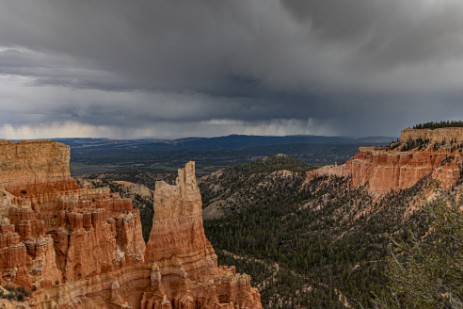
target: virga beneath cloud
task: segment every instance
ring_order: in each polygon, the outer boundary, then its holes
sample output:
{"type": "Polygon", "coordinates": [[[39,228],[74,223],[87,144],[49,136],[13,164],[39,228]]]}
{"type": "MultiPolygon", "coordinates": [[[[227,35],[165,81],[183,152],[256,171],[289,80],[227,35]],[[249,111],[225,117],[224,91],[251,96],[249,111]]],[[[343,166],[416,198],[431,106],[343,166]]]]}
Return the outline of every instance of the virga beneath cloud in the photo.
{"type": "Polygon", "coordinates": [[[424,120],[462,118],[463,54],[463,2],[457,1],[353,0],[349,1],[281,0],[115,1],[28,0],[20,1],[0,0],[0,135],[7,137],[63,136],[84,134],[125,138],[147,136],[168,137],[238,133],[271,134],[308,134],[397,135],[399,128],[424,120]]]}

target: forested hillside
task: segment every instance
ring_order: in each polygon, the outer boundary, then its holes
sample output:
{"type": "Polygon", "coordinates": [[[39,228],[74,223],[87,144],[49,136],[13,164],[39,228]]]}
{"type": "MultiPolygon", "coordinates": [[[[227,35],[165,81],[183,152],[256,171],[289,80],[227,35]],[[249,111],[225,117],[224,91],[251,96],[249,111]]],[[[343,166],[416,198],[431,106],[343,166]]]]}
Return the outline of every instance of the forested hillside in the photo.
{"type": "MultiPolygon", "coordinates": [[[[348,178],[328,177],[318,178],[304,186],[301,174],[293,174],[294,186],[284,185],[278,177],[269,178],[264,175],[274,175],[275,171],[264,172],[258,169],[250,176],[251,164],[232,169],[231,174],[246,175],[241,178],[227,178],[231,183],[225,183],[225,177],[209,178],[208,187],[214,187],[213,179],[220,179],[220,186],[229,188],[228,196],[241,196],[222,217],[205,221],[207,236],[212,242],[223,262],[238,265],[238,270],[250,274],[261,291],[264,307],[269,308],[410,308],[412,296],[419,292],[423,305],[415,308],[435,308],[436,304],[450,303],[438,291],[451,290],[454,303],[460,294],[463,283],[451,279],[460,274],[459,269],[449,271],[448,264],[452,264],[453,268],[462,264],[453,259],[441,264],[451,252],[433,244],[443,241],[455,249],[454,254],[458,256],[463,253],[459,238],[452,237],[448,232],[459,228],[453,225],[461,221],[460,213],[453,210],[460,206],[459,189],[451,192],[443,192],[436,181],[424,179],[413,188],[384,195],[380,198],[371,197],[363,188],[352,188],[348,178]],[[452,286],[439,288],[428,295],[424,289],[434,289],[435,282],[450,282],[452,286]],[[254,176],[266,179],[266,190],[262,182],[256,182],[253,191],[248,187],[254,176]],[[435,209],[440,213],[452,210],[453,217],[442,215],[430,215],[435,209]],[[444,230],[434,229],[435,224],[452,225],[444,230]],[[414,286],[413,281],[421,284],[414,286]]],[[[205,189],[205,207],[212,200],[205,189]]],[[[223,170],[222,175],[229,175],[229,170],[223,170]]]]}

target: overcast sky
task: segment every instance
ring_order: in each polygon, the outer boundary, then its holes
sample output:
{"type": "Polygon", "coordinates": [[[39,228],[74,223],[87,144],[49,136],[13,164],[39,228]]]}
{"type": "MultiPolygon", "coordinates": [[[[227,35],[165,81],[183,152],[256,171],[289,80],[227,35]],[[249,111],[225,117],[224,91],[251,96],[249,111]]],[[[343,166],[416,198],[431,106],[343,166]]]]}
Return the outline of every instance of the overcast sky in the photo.
{"type": "Polygon", "coordinates": [[[116,138],[210,136],[233,134],[285,135],[300,134],[369,136],[379,135],[398,136],[400,129],[422,121],[463,119],[463,0],[114,0],[0,0],[0,138],[101,137],[116,138]]]}

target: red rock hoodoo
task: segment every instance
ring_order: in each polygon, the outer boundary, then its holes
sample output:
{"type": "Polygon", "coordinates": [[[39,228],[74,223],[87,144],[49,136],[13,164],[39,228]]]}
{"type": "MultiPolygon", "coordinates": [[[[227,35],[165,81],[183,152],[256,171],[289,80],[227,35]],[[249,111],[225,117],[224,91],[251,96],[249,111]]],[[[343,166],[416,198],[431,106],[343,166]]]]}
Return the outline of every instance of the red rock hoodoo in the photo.
{"type": "Polygon", "coordinates": [[[261,308],[260,296],[257,290],[250,287],[250,276],[237,274],[234,267],[219,267],[217,263],[217,257],[212,246],[205,236],[203,227],[201,195],[196,182],[194,162],[188,162],[184,169],[179,170],[175,185],[170,185],[164,182],[157,182],[154,194],[155,214],[152,228],[145,255],[146,261],[152,263],[151,284],[152,290],[143,295],[141,308],[157,308],[163,303],[163,299],[174,299],[172,308],[261,308]]]}
{"type": "Polygon", "coordinates": [[[396,190],[409,188],[428,175],[438,181],[442,188],[448,189],[454,186],[460,177],[463,160],[463,128],[442,128],[433,130],[423,129],[425,130],[406,129],[402,131],[400,141],[385,147],[361,147],[357,153],[343,165],[326,166],[309,172],[307,181],[319,176],[333,176],[352,177],[352,184],[357,187],[364,186],[370,193],[381,194],[396,190]]]}
{"type": "Polygon", "coordinates": [[[236,274],[234,268],[218,267],[215,253],[204,233],[201,211],[201,198],[196,182],[193,162],[189,163],[181,170],[175,187],[162,182],[156,184],[155,197],[156,213],[145,256],[145,244],[142,237],[139,211],[133,209],[131,200],[122,198],[107,188],[80,188],[70,175],[70,151],[68,146],[54,142],[15,142],[0,141],[0,275],[3,284],[23,286],[32,291],[32,295],[23,302],[7,304],[12,308],[124,308],[262,308],[258,291],[250,286],[250,276],[236,274]]]}

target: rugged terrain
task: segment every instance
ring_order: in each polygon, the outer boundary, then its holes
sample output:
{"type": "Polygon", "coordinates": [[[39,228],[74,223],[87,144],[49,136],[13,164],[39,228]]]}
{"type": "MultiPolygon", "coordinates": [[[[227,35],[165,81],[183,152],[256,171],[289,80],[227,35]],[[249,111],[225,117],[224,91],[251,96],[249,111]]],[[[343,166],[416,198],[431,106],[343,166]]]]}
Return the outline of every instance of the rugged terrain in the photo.
{"type": "Polygon", "coordinates": [[[402,189],[412,188],[418,181],[427,176],[439,181],[440,185],[445,189],[453,188],[460,176],[463,159],[463,128],[442,128],[437,130],[423,129],[419,130],[409,129],[403,130],[399,141],[387,147],[361,147],[357,153],[343,165],[326,166],[310,173],[308,181],[319,176],[327,176],[352,177],[352,184],[356,187],[365,187],[372,194],[381,194],[402,189]]]}
{"type": "Polygon", "coordinates": [[[121,197],[131,199],[134,208],[140,212],[140,217],[142,225],[142,232],[144,240],[148,241],[151,230],[154,214],[153,201],[153,191],[149,188],[153,188],[156,180],[161,180],[161,178],[154,178],[152,173],[146,172],[148,173],[138,173],[134,174],[120,173],[108,173],[88,175],[84,178],[80,177],[75,177],[80,186],[90,186],[96,188],[109,187],[112,192],[117,192],[121,197]]]}
{"type": "Polygon", "coordinates": [[[463,255],[459,229],[463,220],[461,214],[463,190],[461,175],[463,130],[451,128],[449,133],[444,129],[434,132],[405,130],[400,140],[385,147],[364,147],[343,165],[333,165],[303,172],[288,172],[291,168],[265,171],[252,165],[229,168],[202,178],[202,184],[206,210],[217,205],[216,195],[233,198],[227,203],[220,203],[221,215],[205,221],[206,232],[218,252],[220,260],[236,264],[239,270],[252,274],[255,284],[261,291],[264,308],[459,308],[463,295],[461,264],[457,259],[463,255]],[[291,181],[285,185],[284,175],[290,175],[291,181]],[[435,138],[436,134],[447,138],[435,138]]]}
{"type": "MultiPolygon", "coordinates": [[[[221,264],[236,265],[238,271],[251,274],[252,284],[258,288],[265,308],[460,308],[463,301],[461,232],[463,228],[462,206],[463,188],[461,175],[463,135],[462,128],[403,130],[400,140],[384,147],[363,147],[343,164],[335,164],[317,168],[286,155],[276,155],[262,158],[252,162],[223,168],[201,177],[200,184],[205,218],[204,227],[221,264]]],[[[133,204],[141,213],[145,239],[150,240],[151,224],[160,226],[155,234],[170,235],[171,229],[187,230],[183,221],[171,218],[170,214],[181,215],[175,207],[169,212],[162,211],[158,221],[152,219],[152,201],[166,200],[168,204],[176,205],[181,193],[171,187],[176,183],[171,171],[156,172],[150,171],[129,171],[100,173],[78,181],[81,186],[102,188],[108,186],[120,196],[133,198],[133,204]],[[149,189],[155,181],[166,177],[169,183],[160,186],[162,192],[155,193],[149,189]]],[[[192,261],[191,255],[181,250],[177,252],[186,261],[184,269],[196,269],[203,274],[206,266],[203,262],[192,261]]],[[[192,247],[202,247],[201,260],[213,259],[207,241],[200,236],[192,247]]],[[[194,218],[198,217],[198,193],[185,201],[186,208],[195,212],[194,218]]],[[[27,298],[28,291],[16,285],[9,295],[27,298]]],[[[171,254],[172,247],[166,246],[166,252],[150,258],[157,259],[171,254]]],[[[192,231],[202,230],[196,222],[188,229],[192,231]]],[[[169,235],[157,240],[169,244],[169,235]]],[[[150,251],[161,246],[153,242],[150,251]]],[[[150,273],[157,278],[156,266],[150,273]]],[[[178,238],[179,243],[189,235],[178,238]]]]}
{"type": "MultiPolygon", "coordinates": [[[[143,240],[139,211],[133,209],[131,199],[122,198],[107,187],[94,188],[87,183],[81,188],[69,174],[70,149],[63,144],[52,142],[13,142],[1,141],[0,146],[0,270],[1,285],[0,294],[2,308],[251,308],[261,308],[259,292],[250,286],[250,276],[237,274],[234,267],[219,267],[213,247],[205,237],[202,221],[202,209],[200,193],[196,183],[195,168],[193,161],[181,169],[174,185],[158,182],[154,190],[155,212],[151,233],[146,246],[143,240]]],[[[131,187],[129,183],[118,182],[143,196],[149,193],[142,187],[131,187]]]]}
{"type": "Polygon", "coordinates": [[[257,204],[272,204],[278,199],[289,197],[294,194],[299,194],[301,186],[306,178],[306,171],[313,169],[310,165],[298,160],[283,154],[277,154],[270,157],[264,157],[248,164],[240,165],[222,169],[201,178],[200,186],[205,206],[204,215],[206,219],[216,218],[242,211],[257,204]]]}

